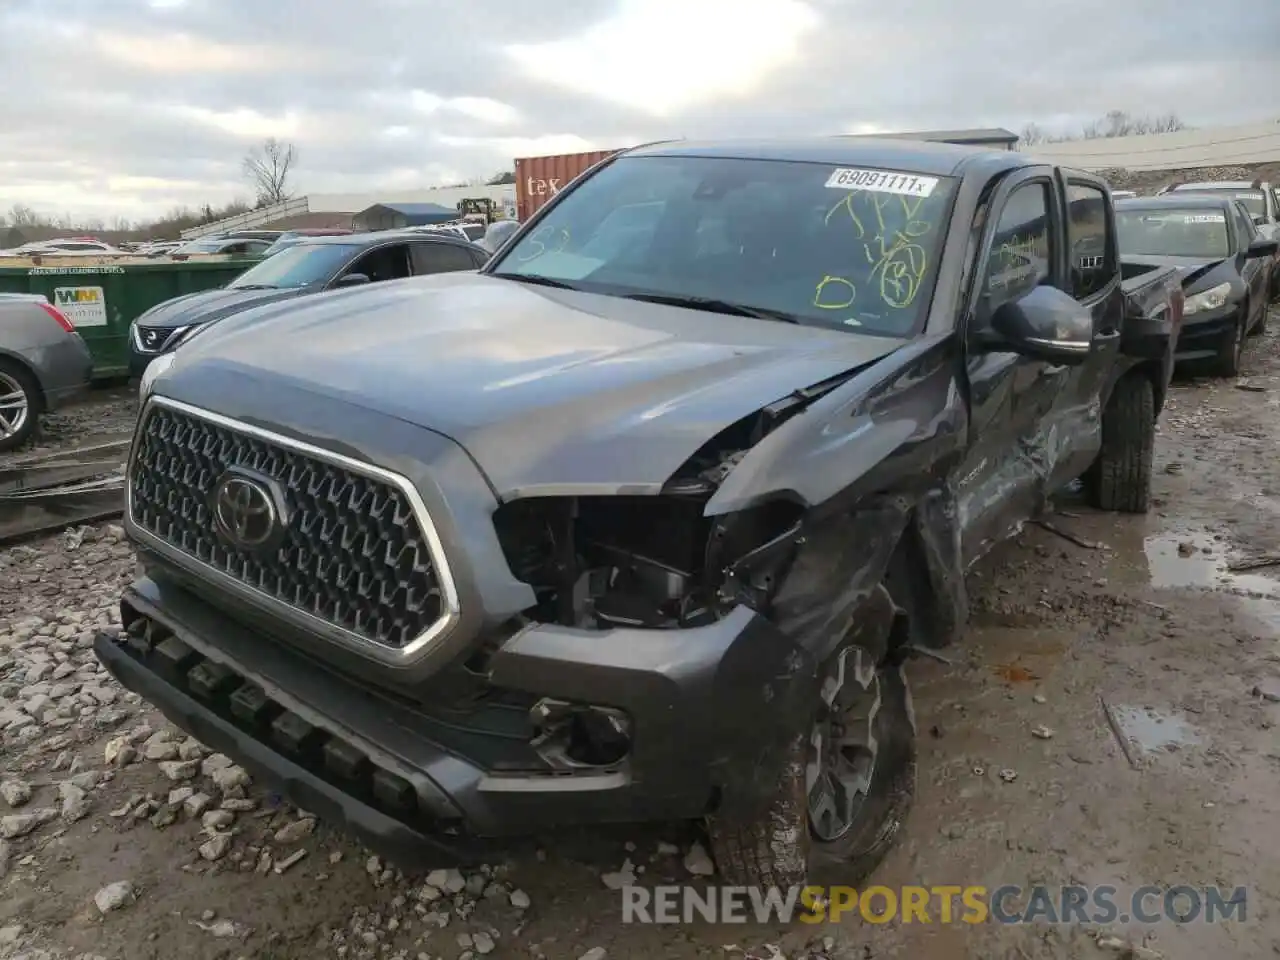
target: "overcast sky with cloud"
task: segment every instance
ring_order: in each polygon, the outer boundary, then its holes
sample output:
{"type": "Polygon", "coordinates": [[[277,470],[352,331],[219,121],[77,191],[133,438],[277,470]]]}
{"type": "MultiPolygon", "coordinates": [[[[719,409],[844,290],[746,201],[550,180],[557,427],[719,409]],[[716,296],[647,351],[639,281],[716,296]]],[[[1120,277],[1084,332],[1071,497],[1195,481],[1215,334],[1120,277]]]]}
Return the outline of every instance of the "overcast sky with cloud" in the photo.
{"type": "Polygon", "coordinates": [[[145,217],[174,207],[252,196],[240,168],[247,149],[271,134],[295,143],[300,151],[295,187],[299,193],[415,189],[510,169],[512,157],[619,146],[670,136],[781,135],[997,125],[1017,130],[1028,121],[1064,130],[1117,108],[1136,113],[1177,113],[1190,125],[1209,126],[1280,116],[1280,1],[1220,0],[1208,6],[1161,0],[963,0],[443,0],[0,0],[0,214],[20,202],[52,215],[145,217]]]}

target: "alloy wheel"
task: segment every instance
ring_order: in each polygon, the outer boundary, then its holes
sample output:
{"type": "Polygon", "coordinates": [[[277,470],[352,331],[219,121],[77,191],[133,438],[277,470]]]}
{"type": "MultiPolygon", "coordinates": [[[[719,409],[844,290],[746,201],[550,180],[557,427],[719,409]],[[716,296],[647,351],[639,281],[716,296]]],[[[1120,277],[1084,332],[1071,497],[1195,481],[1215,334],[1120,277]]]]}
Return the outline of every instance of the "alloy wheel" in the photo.
{"type": "Polygon", "coordinates": [[[870,792],[878,755],[875,724],[881,703],[878,671],[861,648],[854,646],[843,650],[837,655],[821,689],[821,709],[810,735],[805,781],[810,832],[820,842],[834,842],[851,830],[870,792]]]}
{"type": "Polygon", "coordinates": [[[30,415],[30,404],[24,388],[16,379],[4,372],[0,372],[0,440],[17,435],[25,426],[30,415]]]}

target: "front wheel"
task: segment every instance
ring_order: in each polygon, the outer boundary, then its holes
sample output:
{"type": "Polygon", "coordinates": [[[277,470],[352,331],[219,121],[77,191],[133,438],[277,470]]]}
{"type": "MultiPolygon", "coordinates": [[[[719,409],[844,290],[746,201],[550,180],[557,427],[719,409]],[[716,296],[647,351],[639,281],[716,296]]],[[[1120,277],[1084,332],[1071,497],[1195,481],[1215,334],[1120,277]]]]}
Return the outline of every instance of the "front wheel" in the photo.
{"type": "Polygon", "coordinates": [[[738,819],[708,818],[708,829],[718,869],[728,884],[781,889],[809,884],[856,885],[874,869],[896,841],[914,798],[916,767],[914,716],[902,666],[876,666],[862,649],[852,645],[840,651],[828,666],[810,731],[794,740],[775,794],[758,816],[738,819]]]}
{"type": "Polygon", "coordinates": [[[1145,514],[1149,508],[1156,418],[1153,386],[1149,378],[1140,372],[1133,372],[1121,379],[1115,386],[1102,419],[1102,438],[1099,456],[1084,479],[1095,505],[1103,510],[1145,514]]]}
{"type": "Polygon", "coordinates": [[[1248,304],[1242,306],[1240,316],[1229,331],[1224,335],[1213,363],[1214,371],[1218,376],[1226,378],[1238,376],[1240,372],[1248,322],[1248,304]]]}

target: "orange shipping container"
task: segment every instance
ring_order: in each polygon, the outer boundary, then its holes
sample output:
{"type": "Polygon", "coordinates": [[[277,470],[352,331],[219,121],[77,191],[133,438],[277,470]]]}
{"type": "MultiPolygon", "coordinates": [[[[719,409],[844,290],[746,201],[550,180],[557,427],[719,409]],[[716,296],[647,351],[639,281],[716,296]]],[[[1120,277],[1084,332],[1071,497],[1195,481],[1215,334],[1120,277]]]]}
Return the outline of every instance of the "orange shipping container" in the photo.
{"type": "Polygon", "coordinates": [[[515,159],[517,215],[520,222],[525,222],[545,203],[578,176],[597,163],[619,152],[618,150],[599,150],[580,153],[515,159]]]}

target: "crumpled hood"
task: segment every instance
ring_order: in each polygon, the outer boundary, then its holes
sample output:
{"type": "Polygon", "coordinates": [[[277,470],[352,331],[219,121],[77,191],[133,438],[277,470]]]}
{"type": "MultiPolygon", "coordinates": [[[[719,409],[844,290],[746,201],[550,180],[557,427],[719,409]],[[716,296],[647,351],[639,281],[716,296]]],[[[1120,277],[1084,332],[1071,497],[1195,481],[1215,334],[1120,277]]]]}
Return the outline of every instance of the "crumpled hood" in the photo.
{"type": "MultiPolygon", "coordinates": [[[[654,492],[707,440],[732,423],[795,391],[870,363],[902,346],[901,340],[709,313],[461,273],[440,275],[324,294],[247,313],[190,342],[157,385],[157,393],[270,426],[273,411],[246,408],[244,398],[267,389],[322,396],[374,411],[444,434],[466,448],[501,496],[563,493],[654,492]]],[[[360,438],[335,437],[358,449],[360,438]]]]}
{"type": "MultiPolygon", "coordinates": [[[[1225,258],[1204,258],[1173,256],[1148,256],[1126,255],[1122,258],[1127,262],[1152,267],[1174,267],[1178,272],[1183,284],[1184,292],[1191,295],[1230,279],[1228,276],[1219,276],[1223,271],[1219,269],[1230,262],[1225,258]]],[[[1226,273],[1235,273],[1229,267],[1226,273]]]]}
{"type": "Polygon", "coordinates": [[[136,322],[140,325],[151,328],[174,328],[218,320],[252,307],[293,298],[312,291],[301,289],[244,290],[219,288],[184,295],[161,303],[140,315],[136,322]]]}

